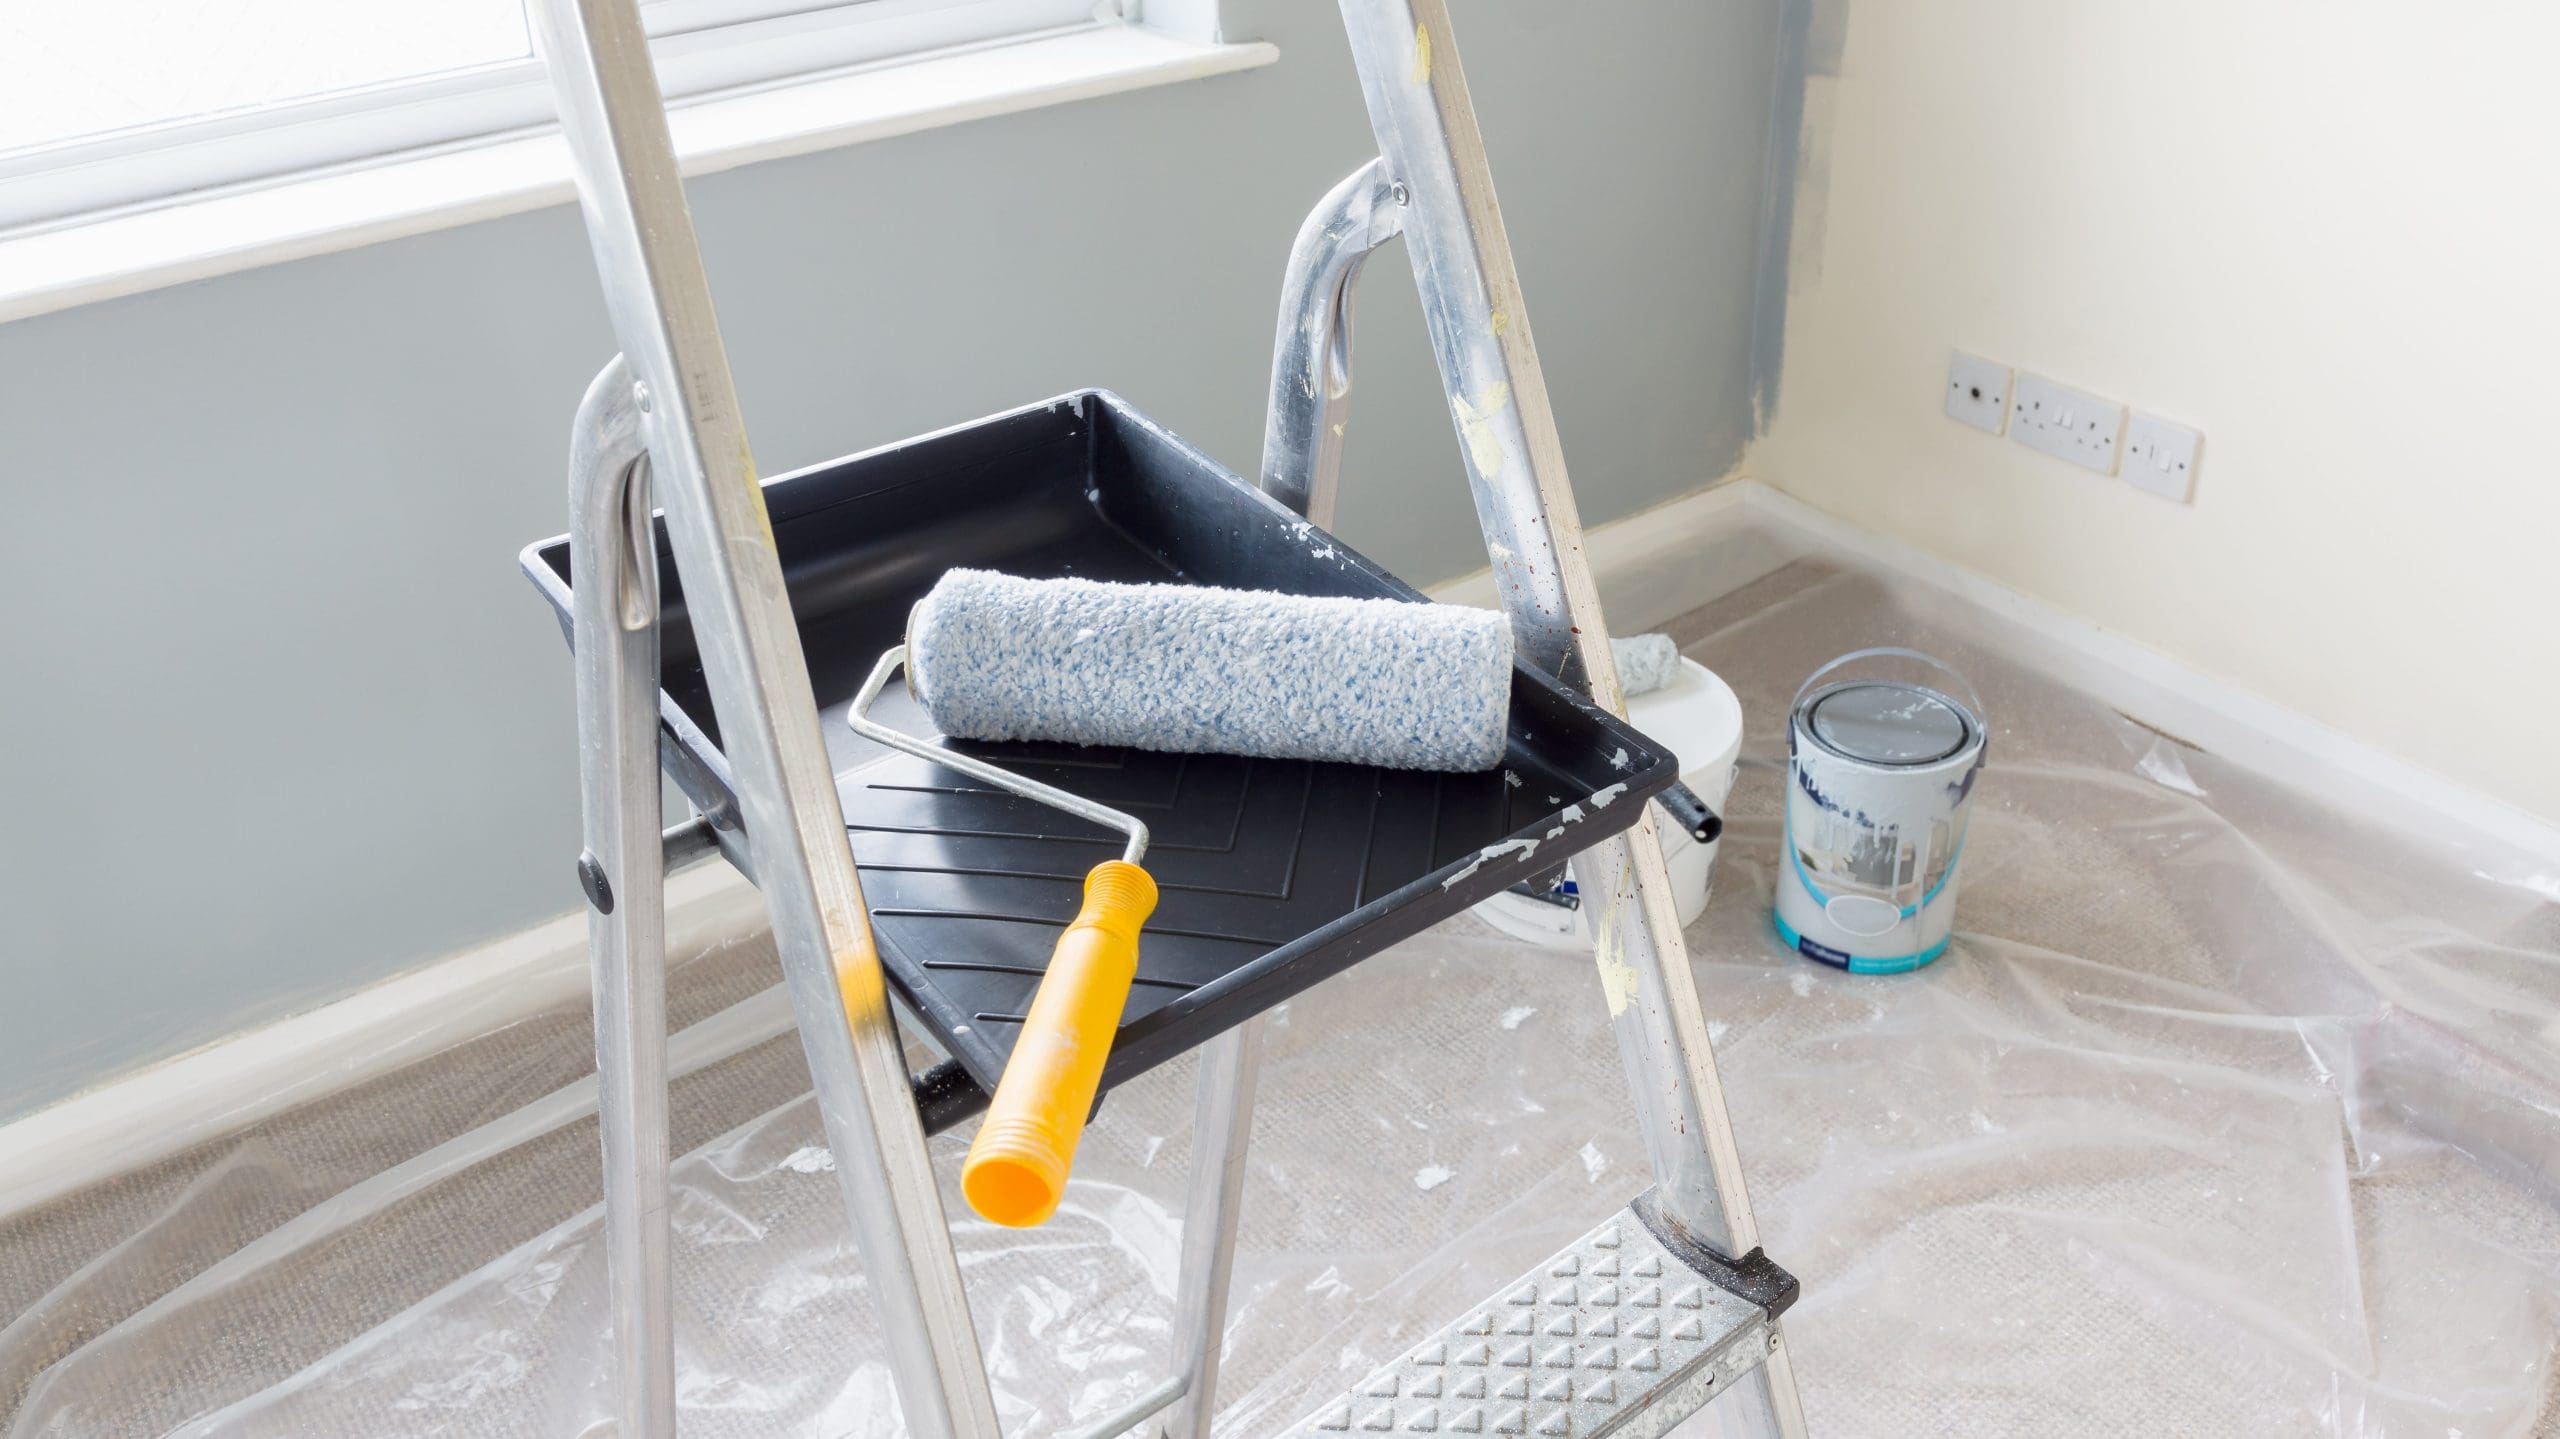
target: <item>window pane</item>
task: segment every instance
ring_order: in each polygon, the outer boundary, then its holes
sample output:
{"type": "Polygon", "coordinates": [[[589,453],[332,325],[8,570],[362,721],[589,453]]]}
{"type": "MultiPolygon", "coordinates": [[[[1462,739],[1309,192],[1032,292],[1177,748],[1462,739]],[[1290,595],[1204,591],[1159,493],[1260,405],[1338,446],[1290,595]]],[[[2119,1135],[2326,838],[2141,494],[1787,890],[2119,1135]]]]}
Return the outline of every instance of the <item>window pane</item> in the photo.
{"type": "Polygon", "coordinates": [[[521,0],[0,0],[0,152],[149,124],[262,106],[531,55],[521,0]]]}

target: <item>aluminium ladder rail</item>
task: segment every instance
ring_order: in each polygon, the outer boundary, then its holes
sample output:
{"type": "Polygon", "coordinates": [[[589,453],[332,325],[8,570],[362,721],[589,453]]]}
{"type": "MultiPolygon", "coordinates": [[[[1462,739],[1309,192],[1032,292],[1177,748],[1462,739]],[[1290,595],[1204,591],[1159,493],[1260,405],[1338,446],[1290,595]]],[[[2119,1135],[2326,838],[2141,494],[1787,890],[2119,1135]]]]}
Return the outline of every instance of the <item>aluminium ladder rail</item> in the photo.
{"type": "MultiPolygon", "coordinates": [[[[534,0],[537,41],[552,77],[619,353],[588,391],[573,436],[571,506],[586,888],[591,908],[617,1415],[625,1436],[671,1436],[675,1409],[669,1260],[662,883],[665,866],[717,843],[762,889],[856,1242],[877,1298],[907,1430],[930,1439],[994,1439],[999,1429],[899,1041],[635,0],[534,0]],[[737,810],[660,831],[654,497],[660,499],[738,794],[737,810]]],[[[1600,977],[1656,1182],[1636,1203],[1290,1430],[1657,1435],[1712,1398],[1726,1432],[1801,1435],[1803,1420],[1776,1317],[1794,1285],[1762,1257],[1650,807],[1637,826],[1571,861],[1594,916],[1600,977]]],[[[1340,0],[1380,153],[1325,197],[1293,246],[1282,302],[1262,485],[1318,524],[1330,522],[1347,394],[1351,303],[1362,259],[1399,233],[1406,243],[1496,577],[1523,656],[1624,712],[1566,469],[1444,0],[1340,0]]],[[[1167,1415],[1148,1432],[1207,1439],[1260,1048],[1258,1017],[1204,1044],[1178,1293],[1176,1373],[1137,1402],[1077,1432],[1100,1439],[1167,1415]]]]}

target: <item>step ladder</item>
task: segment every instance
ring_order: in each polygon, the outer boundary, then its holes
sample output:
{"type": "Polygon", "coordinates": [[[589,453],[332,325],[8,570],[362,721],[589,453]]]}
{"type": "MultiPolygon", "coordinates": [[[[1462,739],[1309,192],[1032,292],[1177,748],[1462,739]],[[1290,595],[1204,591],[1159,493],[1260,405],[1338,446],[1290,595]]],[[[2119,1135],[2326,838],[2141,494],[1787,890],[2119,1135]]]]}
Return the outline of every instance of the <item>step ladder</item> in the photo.
{"type": "MultiPolygon", "coordinates": [[[[590,386],[573,429],[566,619],[575,650],[585,842],[578,873],[590,903],[617,1413],[624,1436],[671,1436],[675,1413],[663,954],[665,871],[717,848],[761,887],[860,1256],[878,1303],[907,1432],[936,1439],[995,1439],[999,1425],[924,1140],[984,1107],[985,1088],[957,1061],[909,1072],[774,534],[750,455],[635,0],[534,0],[538,41],[553,80],[619,353],[590,386]],[[705,775],[695,722],[662,694],[657,504],[729,774],[705,775]],[[670,774],[716,804],[682,825],[661,827],[661,748],[670,774]]],[[[1779,1323],[1796,1283],[1762,1253],[1648,803],[1629,826],[1570,860],[1598,936],[1598,968],[1655,1181],[1633,1204],[1285,1432],[1296,1436],[1422,1433],[1657,1436],[1704,1406],[1725,1433],[1799,1435],[1804,1427],[1779,1323]]],[[[1346,414],[1352,298],[1363,259],[1400,235],[1411,261],[1496,577],[1523,659],[1615,713],[1624,709],[1551,411],[1444,0],[1340,0],[1380,153],[1327,194],[1299,231],[1284,279],[1260,485],[1317,527],[1330,526],[1346,414]]],[[[1083,1439],[1137,1432],[1202,1439],[1210,1432],[1262,1025],[1250,1014],[1198,1043],[1196,1142],[1180,1255],[1173,1373],[1134,1403],[1072,1431],[1083,1439]]]]}

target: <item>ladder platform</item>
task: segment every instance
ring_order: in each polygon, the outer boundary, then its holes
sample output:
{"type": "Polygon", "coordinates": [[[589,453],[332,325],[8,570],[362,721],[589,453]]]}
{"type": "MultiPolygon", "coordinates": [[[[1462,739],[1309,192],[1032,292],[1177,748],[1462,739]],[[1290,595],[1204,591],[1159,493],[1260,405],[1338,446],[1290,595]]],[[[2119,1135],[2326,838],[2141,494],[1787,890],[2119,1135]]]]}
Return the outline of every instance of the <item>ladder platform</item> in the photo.
{"type": "MultiPolygon", "coordinates": [[[[1104,391],[1085,391],[770,480],[764,493],[887,980],[980,1087],[995,1086],[1061,926],[1076,912],[1086,870],[1119,848],[1120,835],[859,739],[842,713],[881,651],[901,641],[908,609],[952,566],[1033,576],[1206,584],[1304,594],[1426,598],[1104,391]]],[[[1155,835],[1147,860],[1162,895],[1142,939],[1139,971],[1103,1080],[1106,1089],[1637,822],[1647,800],[1676,779],[1677,757],[1539,671],[1515,667],[1505,765],[1484,774],[1440,774],[1346,765],[1034,744],[967,744],[965,748],[1042,781],[1138,814],[1155,835]]],[[[738,833],[728,767],[662,520],[661,756],[670,774],[717,827],[722,850],[753,877],[752,837],[738,833]]],[[[567,622],[570,579],[565,538],[529,547],[523,567],[567,622]]],[[[893,693],[876,714],[910,732],[928,733],[921,711],[893,693]]]]}
{"type": "Polygon", "coordinates": [[[1372,1434],[1520,1435],[1540,1439],[1652,1439],[1702,1407],[1767,1357],[1777,1332],[1772,1321],[1795,1299],[1796,1281],[1757,1253],[1738,1266],[1656,1233],[1646,1195],[1373,1374],[1284,1432],[1286,1439],[1331,1439],[1372,1434]]]}

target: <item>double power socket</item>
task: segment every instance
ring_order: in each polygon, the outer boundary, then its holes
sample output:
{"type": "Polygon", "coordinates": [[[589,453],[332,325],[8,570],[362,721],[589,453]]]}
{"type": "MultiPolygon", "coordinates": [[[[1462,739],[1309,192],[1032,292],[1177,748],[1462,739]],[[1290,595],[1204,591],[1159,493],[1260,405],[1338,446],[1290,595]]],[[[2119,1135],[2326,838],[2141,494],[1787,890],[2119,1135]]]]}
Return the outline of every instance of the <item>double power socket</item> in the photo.
{"type": "Polygon", "coordinates": [[[2140,412],[2129,412],[2124,404],[1959,351],[1952,354],[1944,410],[1950,417],[1995,436],[2005,433],[2015,442],[2106,476],[2118,476],[2146,492],[2183,504],[2192,498],[2203,436],[2197,430],[2140,412]]]}

